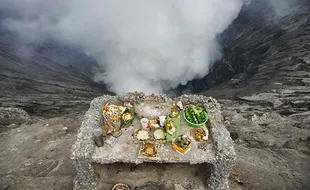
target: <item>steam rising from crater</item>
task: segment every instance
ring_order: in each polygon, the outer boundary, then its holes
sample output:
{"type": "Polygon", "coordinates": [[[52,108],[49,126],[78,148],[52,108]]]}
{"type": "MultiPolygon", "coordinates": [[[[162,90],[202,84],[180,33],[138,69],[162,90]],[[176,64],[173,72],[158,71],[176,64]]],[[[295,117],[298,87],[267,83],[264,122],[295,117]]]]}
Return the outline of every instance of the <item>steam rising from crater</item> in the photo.
{"type": "Polygon", "coordinates": [[[16,11],[20,13],[18,17],[7,19],[5,23],[7,27],[22,34],[31,40],[41,37],[50,36],[58,40],[75,45],[96,59],[102,69],[96,71],[95,80],[105,82],[111,90],[119,94],[133,90],[158,93],[176,87],[180,84],[184,84],[193,79],[205,76],[208,72],[212,62],[220,56],[219,47],[216,40],[216,36],[225,30],[237,16],[242,6],[242,0],[141,0],[126,1],[122,0],[56,0],[52,1],[36,0],[5,0],[0,3],[4,9],[16,11]]]}

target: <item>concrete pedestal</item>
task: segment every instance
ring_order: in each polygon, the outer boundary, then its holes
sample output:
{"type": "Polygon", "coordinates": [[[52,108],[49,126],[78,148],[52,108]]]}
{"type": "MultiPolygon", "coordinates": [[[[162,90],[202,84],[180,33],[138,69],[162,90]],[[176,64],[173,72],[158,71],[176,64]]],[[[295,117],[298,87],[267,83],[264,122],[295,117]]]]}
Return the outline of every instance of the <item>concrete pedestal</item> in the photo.
{"type": "MultiPolygon", "coordinates": [[[[228,177],[234,164],[236,158],[232,140],[229,133],[224,126],[222,122],[222,118],[219,104],[215,99],[203,96],[191,95],[184,95],[176,99],[172,100],[163,95],[156,95],[145,96],[141,93],[139,94],[128,94],[122,97],[108,96],[104,96],[96,98],[91,102],[90,108],[86,114],[77,137],[77,140],[73,146],[71,157],[77,170],[77,175],[74,184],[74,189],[89,189],[92,183],[96,182],[94,166],[100,164],[127,163],[134,164],[138,164],[151,162],[165,164],[204,164],[210,168],[210,172],[206,177],[205,181],[211,189],[229,189],[228,182],[228,177]],[[134,129],[140,127],[138,119],[135,119],[132,126],[122,130],[123,134],[118,138],[118,142],[112,147],[106,144],[102,147],[96,147],[93,141],[93,136],[92,132],[94,128],[100,127],[102,120],[102,108],[108,102],[120,103],[129,102],[135,105],[158,102],[159,103],[175,102],[182,101],[183,105],[195,104],[204,106],[209,115],[209,122],[208,122],[211,141],[202,149],[198,149],[198,142],[193,142],[191,151],[184,155],[177,153],[172,147],[171,143],[161,144],[158,156],[156,160],[142,159],[137,158],[140,145],[132,136],[134,129]]],[[[181,125],[181,133],[189,136],[189,128],[182,118],[181,125]]]]}

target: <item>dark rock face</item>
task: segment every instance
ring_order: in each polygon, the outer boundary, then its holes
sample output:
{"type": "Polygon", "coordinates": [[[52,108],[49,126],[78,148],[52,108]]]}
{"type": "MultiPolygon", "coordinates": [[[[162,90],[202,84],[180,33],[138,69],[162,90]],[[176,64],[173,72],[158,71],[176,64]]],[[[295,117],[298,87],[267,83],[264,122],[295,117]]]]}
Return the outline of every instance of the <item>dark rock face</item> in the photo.
{"type": "Polygon", "coordinates": [[[309,1],[299,1],[299,11],[280,18],[274,19],[275,15],[270,6],[264,1],[253,0],[249,5],[243,7],[242,11],[233,23],[224,33],[218,37],[223,47],[223,58],[215,63],[207,76],[202,79],[192,81],[193,91],[196,93],[211,89],[217,96],[233,98],[235,94],[240,93],[246,94],[263,89],[269,88],[274,82],[286,80],[285,84],[298,85],[303,85],[303,82],[297,78],[308,76],[306,73],[302,74],[299,72],[306,72],[309,64],[309,45],[310,17],[309,13],[310,8],[309,1]],[[289,69],[288,66],[298,65],[298,67],[289,69]],[[290,79],[282,76],[284,75],[291,75],[290,79]],[[231,89],[231,93],[227,93],[226,89],[231,89]],[[225,91],[221,90],[225,88],[225,91]]]}
{"type": "MultiPolygon", "coordinates": [[[[243,74],[243,76],[240,82],[239,83],[243,81],[250,76],[251,76],[251,74],[255,69],[254,67],[260,63],[259,59],[255,64],[251,62],[255,62],[254,61],[252,57],[249,59],[239,50],[224,49],[222,54],[224,54],[222,58],[214,64],[208,75],[202,79],[197,79],[192,81],[193,88],[193,92],[196,93],[206,90],[221,84],[224,82],[226,82],[234,77],[238,78],[237,75],[239,74],[243,74]],[[253,64],[248,64],[250,62],[253,64]]],[[[238,85],[236,84],[231,84],[234,85],[238,85]]]]}
{"type": "Polygon", "coordinates": [[[50,115],[54,113],[57,115],[62,112],[68,112],[76,110],[87,109],[90,100],[96,96],[108,93],[104,84],[97,84],[92,81],[92,70],[97,68],[96,62],[84,54],[73,48],[47,41],[32,43],[25,43],[16,34],[9,32],[0,27],[0,107],[20,107],[30,113],[39,115],[46,114],[50,115]]]}
{"type": "Polygon", "coordinates": [[[280,114],[287,115],[309,111],[310,57],[309,41],[310,37],[310,5],[309,1],[300,1],[300,7],[299,11],[276,20],[271,19],[274,15],[272,11],[267,7],[263,8],[264,4],[254,0],[249,5],[244,7],[238,17],[230,27],[220,36],[220,40],[224,47],[224,57],[216,63],[208,75],[202,79],[193,81],[194,92],[202,91],[204,89],[210,89],[200,94],[212,95],[218,98],[226,98],[244,101],[254,106],[259,105],[269,106],[270,109],[277,110],[280,114]],[[250,96],[256,93],[256,97],[250,96]],[[258,5],[262,9],[257,9],[258,5]]]}

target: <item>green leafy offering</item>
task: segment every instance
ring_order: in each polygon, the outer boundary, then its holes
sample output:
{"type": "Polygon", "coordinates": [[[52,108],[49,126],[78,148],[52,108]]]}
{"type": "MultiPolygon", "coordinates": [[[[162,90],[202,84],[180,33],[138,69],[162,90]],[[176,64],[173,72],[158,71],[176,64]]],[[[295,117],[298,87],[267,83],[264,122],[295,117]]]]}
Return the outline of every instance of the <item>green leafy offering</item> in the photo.
{"type": "Polygon", "coordinates": [[[197,124],[199,124],[205,122],[206,120],[205,112],[203,108],[197,106],[191,105],[187,107],[186,106],[185,113],[186,119],[192,123],[197,124]]]}

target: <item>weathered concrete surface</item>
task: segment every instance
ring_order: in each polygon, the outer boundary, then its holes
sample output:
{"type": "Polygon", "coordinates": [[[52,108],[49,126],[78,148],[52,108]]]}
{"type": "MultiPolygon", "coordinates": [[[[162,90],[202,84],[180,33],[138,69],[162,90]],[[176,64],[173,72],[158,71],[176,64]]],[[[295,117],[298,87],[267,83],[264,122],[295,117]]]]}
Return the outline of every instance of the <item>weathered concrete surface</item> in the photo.
{"type": "MultiPolygon", "coordinates": [[[[122,130],[123,134],[118,138],[118,142],[113,148],[107,144],[102,147],[95,147],[92,156],[92,161],[96,163],[107,164],[115,163],[119,162],[139,164],[143,162],[171,163],[188,163],[192,164],[207,163],[213,163],[216,161],[215,156],[215,151],[212,143],[208,143],[206,149],[198,149],[198,142],[193,142],[191,149],[187,154],[181,155],[175,151],[170,143],[161,144],[161,145],[158,151],[158,159],[154,160],[141,159],[137,158],[141,143],[137,142],[132,136],[136,128],[141,128],[139,123],[137,119],[136,120],[133,126],[122,130]]],[[[181,134],[190,135],[189,127],[182,118],[181,125],[181,134]]]]}
{"type": "Polygon", "coordinates": [[[116,164],[94,164],[94,170],[96,171],[96,175],[100,176],[101,180],[98,180],[97,183],[91,186],[91,190],[111,190],[113,185],[120,182],[126,184],[130,186],[132,190],[204,190],[208,188],[205,182],[205,176],[210,174],[210,167],[205,164],[195,164],[193,165],[176,163],[170,164],[149,163],[145,163],[137,165],[135,164],[118,163],[116,164]],[[103,178],[107,178],[107,180],[101,179],[103,178]],[[184,187],[183,189],[180,187],[184,187]]]}
{"type": "Polygon", "coordinates": [[[159,103],[146,102],[148,103],[140,103],[136,105],[135,106],[135,111],[137,115],[138,118],[147,118],[151,119],[153,118],[157,118],[160,116],[162,116],[169,115],[171,111],[171,104],[170,102],[158,104],[159,103]]]}
{"type": "MultiPolygon", "coordinates": [[[[96,98],[91,102],[90,108],[85,115],[85,117],[78,135],[77,140],[73,146],[71,159],[73,160],[77,170],[77,176],[74,185],[75,189],[89,189],[89,187],[93,181],[94,177],[94,170],[92,164],[93,161],[101,162],[105,163],[96,152],[95,146],[93,142],[93,137],[92,130],[95,128],[100,127],[100,123],[102,119],[102,109],[104,104],[110,101],[117,102],[130,102],[134,104],[148,101],[165,102],[169,100],[166,95],[158,95],[144,96],[144,94],[128,94],[123,97],[104,96],[96,98]]],[[[211,189],[228,189],[228,177],[234,164],[236,157],[232,141],[229,133],[224,126],[219,104],[215,99],[202,96],[189,95],[184,95],[173,100],[176,102],[180,100],[184,105],[193,104],[198,104],[203,105],[209,114],[210,124],[210,135],[212,139],[214,147],[214,156],[207,157],[205,161],[212,165],[210,177],[205,177],[211,189]]],[[[134,161],[135,160],[127,159],[127,161],[134,161]]],[[[205,151],[204,154],[209,155],[205,151]]],[[[99,154],[103,157],[105,155],[99,154]]]]}

